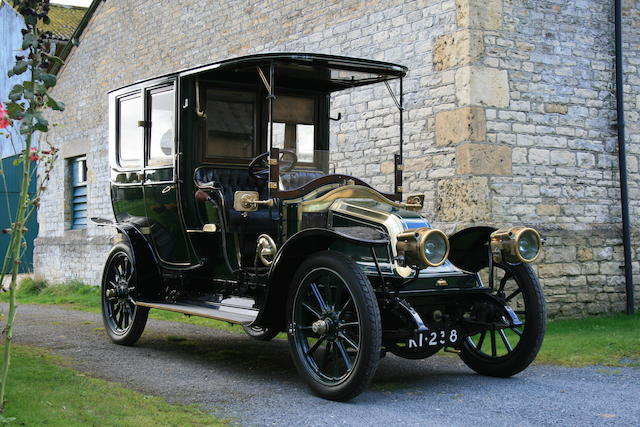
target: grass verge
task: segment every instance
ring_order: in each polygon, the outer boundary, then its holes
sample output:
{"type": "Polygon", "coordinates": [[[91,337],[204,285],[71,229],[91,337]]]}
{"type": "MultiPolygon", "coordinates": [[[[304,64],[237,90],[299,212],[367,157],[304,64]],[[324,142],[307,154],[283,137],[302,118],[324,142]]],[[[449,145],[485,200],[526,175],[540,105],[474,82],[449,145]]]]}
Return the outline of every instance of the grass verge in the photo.
{"type": "Polygon", "coordinates": [[[32,426],[49,425],[55,426],[120,425],[153,426],[161,425],[174,426],[218,426],[227,425],[226,421],[216,419],[203,412],[194,405],[169,404],[162,398],[150,396],[128,389],[118,384],[89,377],[66,366],[68,362],[64,359],[50,355],[44,350],[38,348],[22,346],[14,346],[8,385],[6,408],[4,415],[4,422],[13,420],[12,424],[32,426]]]}
{"type": "MultiPolygon", "coordinates": [[[[549,321],[543,346],[535,362],[571,366],[600,365],[615,366],[640,366],[640,313],[633,316],[620,315],[592,317],[580,319],[565,319],[549,321]]],[[[19,303],[38,304],[55,304],[66,305],[72,309],[100,312],[100,297],[98,287],[91,286],[76,282],[53,286],[48,286],[46,282],[27,279],[20,284],[17,295],[19,303]]],[[[187,317],[182,314],[158,310],[150,310],[150,318],[196,324],[237,333],[244,333],[240,326],[210,319],[195,317],[187,317]]],[[[0,301],[7,301],[7,294],[0,294],[0,301]]]]}

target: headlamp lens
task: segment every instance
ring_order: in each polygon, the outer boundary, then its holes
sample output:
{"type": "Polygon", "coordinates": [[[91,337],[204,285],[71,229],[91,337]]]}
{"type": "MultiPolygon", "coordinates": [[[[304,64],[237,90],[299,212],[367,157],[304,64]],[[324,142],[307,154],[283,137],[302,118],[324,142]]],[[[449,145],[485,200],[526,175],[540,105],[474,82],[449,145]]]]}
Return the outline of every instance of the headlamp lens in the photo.
{"type": "Polygon", "coordinates": [[[442,263],[447,253],[447,242],[445,237],[440,233],[432,233],[427,236],[425,243],[424,253],[427,260],[432,264],[437,265],[442,263]]]}
{"type": "Polygon", "coordinates": [[[518,240],[517,248],[520,255],[524,260],[529,261],[535,259],[540,249],[540,241],[537,235],[534,231],[530,230],[525,230],[521,235],[518,240]]]}

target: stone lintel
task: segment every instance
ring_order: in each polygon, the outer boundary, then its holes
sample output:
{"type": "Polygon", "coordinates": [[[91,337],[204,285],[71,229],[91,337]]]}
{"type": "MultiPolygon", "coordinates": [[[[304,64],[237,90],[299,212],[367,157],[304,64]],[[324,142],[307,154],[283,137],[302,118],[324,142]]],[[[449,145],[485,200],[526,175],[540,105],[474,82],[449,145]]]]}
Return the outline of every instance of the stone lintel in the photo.
{"type": "Polygon", "coordinates": [[[436,136],[436,146],[454,145],[466,141],[472,141],[477,142],[486,140],[486,118],[485,109],[478,107],[463,107],[455,110],[445,111],[437,113],[435,118],[436,136]]]}
{"type": "Polygon", "coordinates": [[[474,144],[470,143],[459,146],[456,150],[457,170],[458,175],[512,175],[512,151],[511,147],[492,144],[474,144]]]}

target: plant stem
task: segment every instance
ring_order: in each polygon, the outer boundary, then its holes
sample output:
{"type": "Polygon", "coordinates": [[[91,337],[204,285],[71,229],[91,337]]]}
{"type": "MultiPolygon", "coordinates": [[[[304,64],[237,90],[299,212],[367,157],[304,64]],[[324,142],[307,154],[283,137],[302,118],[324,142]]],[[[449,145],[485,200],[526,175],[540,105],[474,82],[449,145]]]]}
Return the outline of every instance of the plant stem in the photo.
{"type": "MultiPolygon", "coordinates": [[[[13,325],[17,309],[16,298],[17,276],[20,264],[20,248],[25,225],[25,220],[30,179],[30,172],[31,164],[30,155],[33,132],[29,131],[27,134],[22,164],[23,168],[23,174],[21,183],[18,210],[12,230],[10,249],[13,262],[11,276],[11,282],[9,287],[10,301],[6,327],[3,333],[5,337],[2,366],[0,368],[0,413],[4,408],[6,386],[10,362],[10,349],[13,336],[13,325]]],[[[34,104],[30,102],[28,110],[31,112],[35,109],[34,104]]],[[[31,81],[34,82],[34,74],[32,68],[31,77],[31,81]]]]}

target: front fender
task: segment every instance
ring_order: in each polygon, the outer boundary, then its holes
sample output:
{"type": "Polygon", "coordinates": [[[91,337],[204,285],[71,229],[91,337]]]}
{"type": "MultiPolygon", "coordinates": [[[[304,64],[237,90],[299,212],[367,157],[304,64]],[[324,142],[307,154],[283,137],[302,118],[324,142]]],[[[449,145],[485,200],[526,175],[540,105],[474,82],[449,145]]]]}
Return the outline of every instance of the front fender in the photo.
{"type": "Polygon", "coordinates": [[[476,272],[487,265],[488,255],[488,244],[490,236],[496,229],[491,227],[483,226],[472,227],[461,230],[449,237],[450,247],[450,251],[448,259],[457,267],[463,270],[471,272],[476,272]]]}
{"type": "Polygon", "coordinates": [[[309,228],[296,233],[285,242],[278,252],[269,273],[269,284],[264,303],[257,318],[253,324],[258,326],[276,328],[283,331],[285,324],[285,310],[290,285],[295,272],[304,259],[314,253],[326,250],[336,241],[342,240],[352,244],[370,247],[388,245],[389,241],[385,239],[379,240],[371,240],[359,238],[335,231],[322,228],[309,228]]]}

